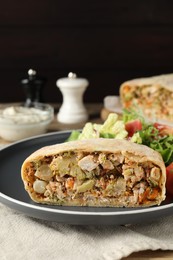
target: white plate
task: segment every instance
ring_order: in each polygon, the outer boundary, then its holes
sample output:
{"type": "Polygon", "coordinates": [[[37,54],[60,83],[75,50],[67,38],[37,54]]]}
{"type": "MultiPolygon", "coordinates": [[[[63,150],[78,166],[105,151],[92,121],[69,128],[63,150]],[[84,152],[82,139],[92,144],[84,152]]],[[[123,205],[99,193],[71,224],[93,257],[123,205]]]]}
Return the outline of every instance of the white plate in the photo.
{"type": "Polygon", "coordinates": [[[34,151],[44,146],[62,142],[67,139],[71,131],[64,131],[62,132],[47,134],[17,142],[5,148],[0,151],[0,202],[31,217],[64,223],[83,225],[115,225],[128,224],[140,222],[147,222],[155,220],[160,217],[173,214],[173,201],[166,200],[163,205],[146,208],[113,208],[81,207],[75,207],[53,206],[37,204],[32,201],[25,190],[20,174],[21,166],[25,158],[34,151]]]}

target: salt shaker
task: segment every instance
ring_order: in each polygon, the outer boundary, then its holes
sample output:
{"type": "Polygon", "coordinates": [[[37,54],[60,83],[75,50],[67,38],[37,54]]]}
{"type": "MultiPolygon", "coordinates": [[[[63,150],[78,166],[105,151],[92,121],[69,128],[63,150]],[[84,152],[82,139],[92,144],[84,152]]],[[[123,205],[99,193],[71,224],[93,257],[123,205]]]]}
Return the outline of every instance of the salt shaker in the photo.
{"type": "Polygon", "coordinates": [[[60,90],[63,96],[63,102],[61,106],[57,115],[57,120],[62,123],[69,124],[73,124],[77,123],[86,122],[88,118],[88,115],[85,107],[83,103],[83,95],[86,89],[89,84],[88,80],[83,78],[77,78],[77,74],[70,72],[67,78],[61,78],[57,80],[56,84],[57,86],[60,90]]]}

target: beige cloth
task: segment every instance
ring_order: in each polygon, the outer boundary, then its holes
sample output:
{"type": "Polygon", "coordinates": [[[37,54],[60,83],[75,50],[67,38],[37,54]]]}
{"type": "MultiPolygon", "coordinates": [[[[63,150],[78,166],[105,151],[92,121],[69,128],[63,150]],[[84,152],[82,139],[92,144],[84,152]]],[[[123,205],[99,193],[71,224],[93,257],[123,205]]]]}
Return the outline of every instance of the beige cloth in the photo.
{"type": "Polygon", "coordinates": [[[133,252],[135,252],[149,249],[154,250],[160,249],[165,250],[173,250],[173,216],[166,217],[161,219],[157,219],[154,223],[146,224],[146,223],[127,226],[78,226],[56,223],[58,222],[44,221],[29,217],[7,207],[0,203],[0,259],[3,260],[49,260],[86,260],[116,260],[129,255],[133,252]]]}

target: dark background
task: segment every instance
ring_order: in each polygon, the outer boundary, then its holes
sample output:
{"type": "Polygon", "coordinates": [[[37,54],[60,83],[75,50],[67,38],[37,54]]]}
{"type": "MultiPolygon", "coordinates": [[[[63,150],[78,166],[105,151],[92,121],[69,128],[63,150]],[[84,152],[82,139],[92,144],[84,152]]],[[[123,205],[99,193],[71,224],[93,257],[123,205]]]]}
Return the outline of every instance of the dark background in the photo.
{"type": "Polygon", "coordinates": [[[118,1],[114,0],[78,0],[74,1],[62,0],[32,0],[28,1],[20,0],[7,0],[0,2],[0,102],[12,102],[21,101],[25,99],[22,87],[20,85],[21,78],[27,77],[27,72],[29,68],[37,69],[38,74],[47,78],[47,83],[44,90],[44,97],[46,102],[60,102],[62,98],[61,94],[56,86],[56,79],[67,76],[68,72],[73,71],[80,77],[88,78],[90,84],[85,93],[84,102],[101,102],[106,95],[114,95],[119,93],[119,87],[122,82],[131,78],[147,76],[173,72],[173,1],[169,0],[122,0],[118,1]]]}

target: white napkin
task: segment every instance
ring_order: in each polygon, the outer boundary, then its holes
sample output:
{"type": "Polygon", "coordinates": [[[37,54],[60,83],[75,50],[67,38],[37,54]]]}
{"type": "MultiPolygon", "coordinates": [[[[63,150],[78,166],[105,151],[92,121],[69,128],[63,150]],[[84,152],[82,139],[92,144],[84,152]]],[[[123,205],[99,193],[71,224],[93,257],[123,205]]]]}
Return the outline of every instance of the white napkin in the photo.
{"type": "Polygon", "coordinates": [[[39,260],[37,259],[46,260],[50,259],[53,260],[114,260],[120,259],[129,255],[134,252],[151,249],[152,250],[162,249],[163,250],[173,250],[173,216],[158,219],[153,223],[148,224],[144,223],[127,226],[77,226],[64,224],[60,224],[56,222],[44,221],[29,217],[7,207],[0,203],[0,260],[16,260],[39,260]]]}

